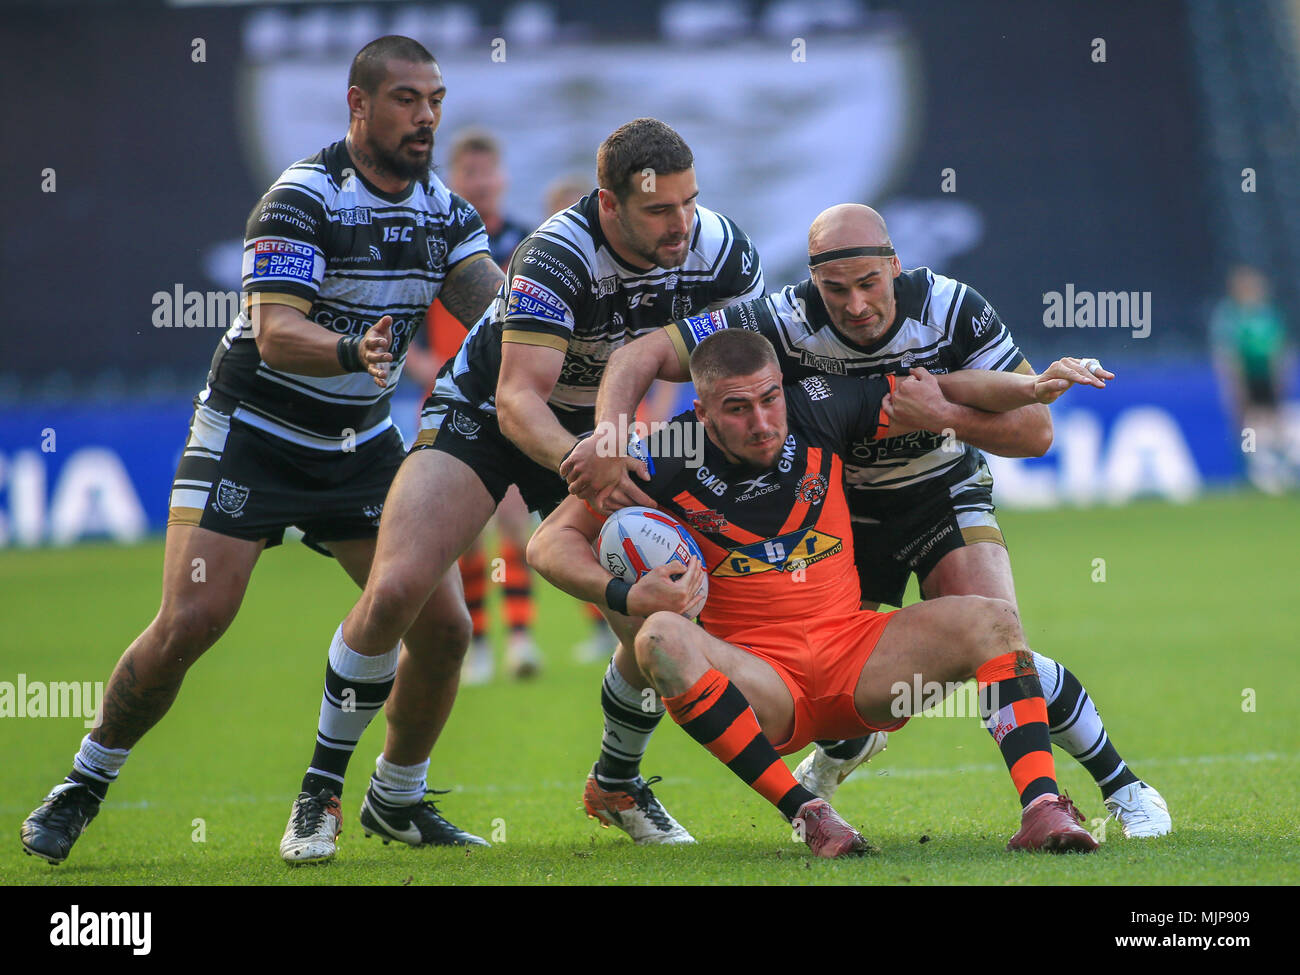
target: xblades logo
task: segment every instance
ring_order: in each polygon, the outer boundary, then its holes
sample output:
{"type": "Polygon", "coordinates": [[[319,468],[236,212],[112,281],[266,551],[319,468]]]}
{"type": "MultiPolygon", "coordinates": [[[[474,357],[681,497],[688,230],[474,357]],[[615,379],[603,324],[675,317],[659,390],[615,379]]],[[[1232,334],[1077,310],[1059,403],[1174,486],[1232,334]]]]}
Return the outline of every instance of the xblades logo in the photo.
{"type": "Polygon", "coordinates": [[[772,492],[780,488],[780,484],[769,484],[766,479],[773,475],[769,472],[754,479],[739,483],[739,494],[734,498],[734,502],[740,502],[772,492]]]}

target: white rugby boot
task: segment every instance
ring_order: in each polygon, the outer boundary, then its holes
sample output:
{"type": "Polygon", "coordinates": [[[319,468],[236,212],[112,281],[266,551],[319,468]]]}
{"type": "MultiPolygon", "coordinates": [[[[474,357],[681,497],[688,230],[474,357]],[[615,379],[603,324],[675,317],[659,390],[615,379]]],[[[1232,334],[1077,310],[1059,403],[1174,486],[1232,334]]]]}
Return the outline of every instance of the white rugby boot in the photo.
{"type": "Polygon", "coordinates": [[[1158,791],[1139,780],[1121,788],[1104,801],[1107,809],[1113,818],[1121,825],[1124,836],[1130,838],[1146,838],[1166,835],[1172,831],[1172,820],[1165,801],[1158,791]]]}

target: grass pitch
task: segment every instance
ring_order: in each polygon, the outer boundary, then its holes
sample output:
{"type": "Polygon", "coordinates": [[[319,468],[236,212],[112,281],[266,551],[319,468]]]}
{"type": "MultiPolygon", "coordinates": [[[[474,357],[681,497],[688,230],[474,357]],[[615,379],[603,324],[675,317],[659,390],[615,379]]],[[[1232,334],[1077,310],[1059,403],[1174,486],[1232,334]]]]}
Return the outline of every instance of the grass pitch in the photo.
{"type": "MultiPolygon", "coordinates": [[[[104,808],[63,865],[55,869],[21,852],[18,824],[67,769],[84,729],[80,718],[0,718],[0,884],[90,884],[372,884],[1297,884],[1295,810],[1300,789],[1300,726],[1294,690],[1300,683],[1295,633],[1300,501],[1237,495],[1180,506],[1149,503],[1118,509],[1002,514],[1030,645],[1073,668],[1096,699],[1121,754],[1169,800],[1176,832],[1155,842],[1125,840],[1112,828],[1095,856],[1010,855],[1003,848],[1018,824],[1018,804],[996,748],[974,718],[917,717],[841,789],[835,805],[881,852],[842,863],[815,860],[769,807],[667,719],[656,734],[643,770],[665,777],[655,791],[701,842],[689,848],[636,848],[618,831],[598,829],[581,811],[582,784],[599,746],[601,665],[573,664],[570,649],[588,630],[574,602],[539,582],[537,635],[548,665],[539,680],[464,689],[435,755],[429,783],[454,790],[441,807],[455,823],[498,841],[491,849],[414,850],[364,839],[355,816],[384,733],[382,716],[366,732],[350,771],[340,852],[333,864],[289,868],[278,859],[278,841],[311,750],[328,641],[357,592],[334,564],[293,543],[263,556],[237,622],[192,671],[171,714],[137,747],[104,808]]],[[[149,621],[158,606],[161,542],[134,547],[0,552],[0,681],[104,681],[121,651],[149,621]]],[[[1058,777],[1091,821],[1106,813],[1085,771],[1057,749],[1058,777]]]]}

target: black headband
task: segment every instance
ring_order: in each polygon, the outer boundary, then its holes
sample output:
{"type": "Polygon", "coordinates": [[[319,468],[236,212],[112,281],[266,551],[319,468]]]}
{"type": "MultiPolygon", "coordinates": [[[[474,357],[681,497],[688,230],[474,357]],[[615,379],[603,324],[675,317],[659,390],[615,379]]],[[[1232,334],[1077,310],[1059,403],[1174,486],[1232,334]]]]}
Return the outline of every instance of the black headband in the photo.
{"type": "Polygon", "coordinates": [[[880,246],[859,246],[843,248],[823,252],[809,256],[809,267],[815,267],[821,264],[848,258],[859,257],[891,257],[895,255],[895,251],[892,245],[884,245],[880,246]]]}

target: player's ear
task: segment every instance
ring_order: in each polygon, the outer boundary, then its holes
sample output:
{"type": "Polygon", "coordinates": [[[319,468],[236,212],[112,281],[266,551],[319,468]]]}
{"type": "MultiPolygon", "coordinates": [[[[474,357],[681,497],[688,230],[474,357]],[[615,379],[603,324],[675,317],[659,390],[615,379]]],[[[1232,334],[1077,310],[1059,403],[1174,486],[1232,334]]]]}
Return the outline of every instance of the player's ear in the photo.
{"type": "Polygon", "coordinates": [[[605,212],[612,215],[617,212],[617,197],[612,191],[602,188],[598,189],[598,197],[600,209],[605,212]]]}
{"type": "Polygon", "coordinates": [[[353,85],[348,89],[347,98],[351,118],[362,120],[366,119],[367,94],[361,87],[353,85]]]}
{"type": "Polygon", "coordinates": [[[891,269],[892,275],[896,278],[902,274],[901,263],[896,253],[891,258],[891,269]]]}

